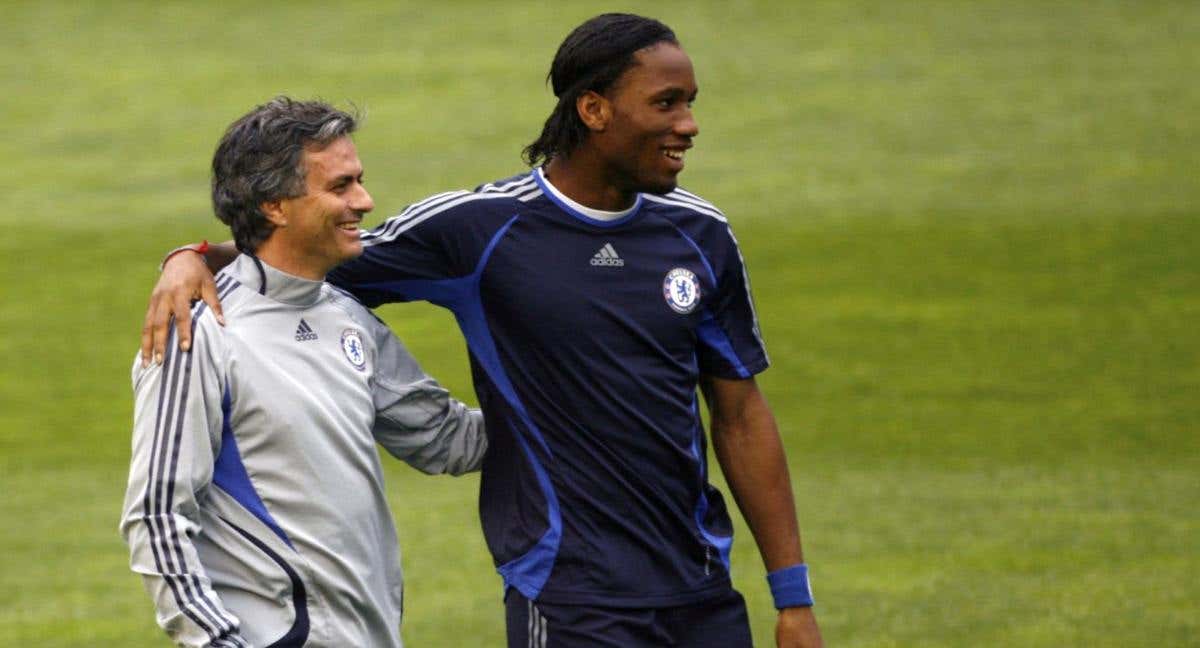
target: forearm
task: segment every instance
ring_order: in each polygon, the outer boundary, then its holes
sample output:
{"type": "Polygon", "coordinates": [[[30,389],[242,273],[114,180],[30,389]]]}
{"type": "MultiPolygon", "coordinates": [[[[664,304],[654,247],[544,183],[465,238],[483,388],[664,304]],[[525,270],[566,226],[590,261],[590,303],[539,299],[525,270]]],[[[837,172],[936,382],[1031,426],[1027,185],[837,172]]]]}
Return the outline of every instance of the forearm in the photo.
{"type": "Polygon", "coordinates": [[[487,441],[482,414],[455,399],[432,377],[425,373],[400,341],[387,327],[363,310],[361,318],[376,343],[377,353],[375,378],[372,382],[373,399],[376,410],[374,429],[375,438],[390,454],[427,473],[456,475],[479,469],[487,447],[487,441]]]}
{"type": "Polygon", "coordinates": [[[399,394],[384,387],[376,389],[377,415],[374,430],[376,440],[392,455],[429,474],[446,474],[459,475],[479,469],[488,445],[481,412],[452,398],[432,380],[417,383],[408,393],[399,394]]]}
{"type": "Polygon", "coordinates": [[[205,261],[210,271],[214,274],[233,262],[240,253],[233,241],[226,241],[221,243],[210,244],[207,253],[204,255],[205,261]]]}
{"type": "Polygon", "coordinates": [[[735,500],[754,536],[766,569],[772,571],[804,562],[792,490],[783,447],[774,419],[764,402],[759,406],[750,406],[738,415],[725,416],[715,411],[712,424],[714,447],[717,457],[735,500]]]}
{"type": "Polygon", "coordinates": [[[230,241],[211,245],[207,240],[199,244],[188,244],[174,249],[166,254],[160,266],[160,271],[164,270],[178,257],[196,258],[192,254],[197,254],[210,274],[215,274],[234,260],[239,253],[234,243],[230,241]]]}
{"type": "Polygon", "coordinates": [[[769,575],[775,606],[780,610],[776,626],[776,644],[781,647],[821,648],[823,644],[812,608],[813,603],[805,568],[799,566],[804,562],[789,475],[782,442],[773,416],[753,378],[741,380],[727,380],[705,377],[701,384],[711,412],[714,448],[734,497],[754,536],[769,575]]]}

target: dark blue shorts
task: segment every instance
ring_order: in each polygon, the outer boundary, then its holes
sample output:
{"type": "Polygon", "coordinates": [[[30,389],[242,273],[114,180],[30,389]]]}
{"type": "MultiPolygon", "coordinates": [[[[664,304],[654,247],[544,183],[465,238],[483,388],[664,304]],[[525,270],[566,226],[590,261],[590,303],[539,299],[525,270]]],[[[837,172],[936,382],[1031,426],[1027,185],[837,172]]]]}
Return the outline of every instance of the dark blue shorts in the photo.
{"type": "Polygon", "coordinates": [[[505,597],[508,648],[634,648],[693,647],[750,648],[752,641],[745,601],[739,593],[731,589],[720,597],[684,606],[657,608],[624,608],[583,605],[560,605],[532,602],[510,587],[505,597]]]}

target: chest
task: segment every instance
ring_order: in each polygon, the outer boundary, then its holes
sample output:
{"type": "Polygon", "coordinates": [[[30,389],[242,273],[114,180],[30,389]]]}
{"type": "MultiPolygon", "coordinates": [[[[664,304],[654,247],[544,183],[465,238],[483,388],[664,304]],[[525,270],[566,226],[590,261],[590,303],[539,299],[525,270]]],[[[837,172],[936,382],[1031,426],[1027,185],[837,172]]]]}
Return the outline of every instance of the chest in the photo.
{"type": "Polygon", "coordinates": [[[555,336],[559,341],[584,338],[605,339],[611,344],[634,339],[689,352],[697,326],[716,290],[707,261],[696,245],[667,223],[615,229],[579,228],[536,219],[517,221],[495,249],[485,269],[482,286],[489,313],[513,327],[522,327],[535,337],[555,336]]]}
{"type": "Polygon", "coordinates": [[[361,436],[370,445],[369,432],[373,418],[371,384],[375,362],[374,351],[364,330],[336,309],[326,307],[311,310],[275,311],[249,315],[230,322],[231,339],[228,377],[233,403],[233,416],[243,429],[284,429],[290,439],[303,438],[322,444],[334,436],[354,440],[361,436]]]}

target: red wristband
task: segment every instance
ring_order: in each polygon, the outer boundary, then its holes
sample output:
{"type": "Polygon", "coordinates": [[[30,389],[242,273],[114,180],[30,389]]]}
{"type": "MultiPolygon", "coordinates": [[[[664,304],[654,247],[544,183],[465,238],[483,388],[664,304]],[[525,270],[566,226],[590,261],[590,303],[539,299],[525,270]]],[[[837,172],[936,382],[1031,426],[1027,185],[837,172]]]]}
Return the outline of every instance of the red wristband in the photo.
{"type": "Polygon", "coordinates": [[[197,245],[188,245],[177,248],[171,251],[165,256],[160,264],[159,269],[160,273],[164,269],[167,262],[175,255],[184,251],[191,251],[196,252],[203,256],[209,251],[209,244],[207,240],[203,240],[201,244],[197,245]]]}

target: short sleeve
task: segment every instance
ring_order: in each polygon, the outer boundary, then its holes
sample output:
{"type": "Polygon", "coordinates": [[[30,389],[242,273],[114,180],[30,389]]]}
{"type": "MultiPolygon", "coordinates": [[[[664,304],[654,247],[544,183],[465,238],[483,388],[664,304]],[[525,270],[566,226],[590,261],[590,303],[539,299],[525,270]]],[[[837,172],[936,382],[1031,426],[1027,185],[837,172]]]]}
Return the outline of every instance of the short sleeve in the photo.
{"type": "Polygon", "coordinates": [[[769,362],[759,326],[751,292],[749,277],[739,247],[731,229],[727,225],[719,228],[709,247],[708,254],[716,279],[716,293],[707,303],[697,331],[699,342],[697,355],[701,373],[723,378],[747,378],[767,369],[769,362]]]}

